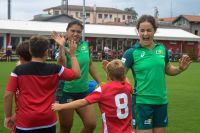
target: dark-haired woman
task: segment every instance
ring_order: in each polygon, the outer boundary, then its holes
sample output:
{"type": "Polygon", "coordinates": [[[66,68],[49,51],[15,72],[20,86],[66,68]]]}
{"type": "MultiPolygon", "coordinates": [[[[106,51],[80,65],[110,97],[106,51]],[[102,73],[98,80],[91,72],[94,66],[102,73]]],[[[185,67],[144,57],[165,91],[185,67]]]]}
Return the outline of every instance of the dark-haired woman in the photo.
{"type": "MultiPolygon", "coordinates": [[[[64,86],[63,91],[61,97],[58,98],[59,103],[65,103],[84,98],[85,97],[89,94],[88,89],[88,74],[90,73],[91,76],[99,83],[101,82],[97,74],[92,61],[90,54],[89,44],[85,41],[81,41],[83,26],[79,21],[73,21],[68,24],[66,31],[67,33],[67,42],[64,36],[60,35],[55,32],[52,33],[52,38],[58,43],[63,44],[65,43],[66,45],[62,47],[60,45],[59,50],[58,63],[64,65],[69,68],[71,67],[71,61],[68,54],[68,44],[70,43],[74,43],[78,44],[78,46],[76,52],[76,57],[79,63],[81,71],[81,78],[77,80],[70,81],[70,82],[66,81],[64,82],[64,86]]],[[[69,133],[72,127],[73,123],[74,111],[76,111],[80,117],[83,123],[83,127],[80,132],[83,133],[92,133],[94,130],[96,126],[96,114],[95,109],[93,105],[89,105],[75,110],[73,109],[69,110],[65,110],[59,111],[60,131],[60,133],[69,133]]]]}
{"type": "Polygon", "coordinates": [[[166,87],[165,74],[172,76],[179,74],[187,69],[191,62],[189,56],[183,56],[179,62],[179,66],[177,67],[173,65],[169,62],[167,50],[163,44],[154,41],[154,35],[157,29],[157,25],[155,20],[153,16],[148,15],[144,15],[140,17],[136,26],[139,34],[139,41],[131,48],[127,50],[123,56],[122,60],[125,64],[128,71],[129,67],[132,71],[135,82],[135,87],[134,85],[135,90],[132,99],[133,122],[133,126],[137,129],[137,133],[164,133],[166,127],[168,123],[168,119],[167,110],[168,100],[166,87]]]}

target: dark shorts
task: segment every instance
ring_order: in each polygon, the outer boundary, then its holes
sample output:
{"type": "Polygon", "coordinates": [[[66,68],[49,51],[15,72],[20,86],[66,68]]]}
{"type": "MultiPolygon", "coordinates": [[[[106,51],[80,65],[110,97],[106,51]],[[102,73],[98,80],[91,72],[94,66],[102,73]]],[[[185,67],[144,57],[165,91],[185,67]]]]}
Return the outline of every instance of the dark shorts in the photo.
{"type": "Polygon", "coordinates": [[[11,56],[12,55],[12,51],[11,50],[7,50],[6,52],[6,56],[11,56]]]}
{"type": "Polygon", "coordinates": [[[140,104],[133,102],[132,105],[132,113],[133,121],[132,119],[133,126],[136,130],[136,126],[139,130],[146,130],[154,128],[163,128],[167,126],[168,124],[167,106],[167,104],[158,105],[144,104],[140,104]]]}
{"type": "Polygon", "coordinates": [[[46,128],[38,129],[31,130],[27,130],[17,129],[16,127],[16,133],[56,133],[56,125],[54,125],[54,126],[46,128]]]}
{"type": "Polygon", "coordinates": [[[63,91],[64,87],[64,81],[62,80],[60,80],[59,83],[56,93],[56,101],[60,103],[68,103],[72,101],[85,98],[88,94],[89,96],[89,94],[88,90],[87,92],[75,93],[65,92],[63,91]]]}

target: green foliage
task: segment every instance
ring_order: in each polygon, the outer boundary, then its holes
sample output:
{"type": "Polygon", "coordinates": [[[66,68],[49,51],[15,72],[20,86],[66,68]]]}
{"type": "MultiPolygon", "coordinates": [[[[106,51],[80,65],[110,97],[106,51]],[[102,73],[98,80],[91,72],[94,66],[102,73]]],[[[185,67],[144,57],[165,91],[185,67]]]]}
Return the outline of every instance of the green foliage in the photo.
{"type": "Polygon", "coordinates": [[[134,7],[129,7],[131,8],[126,8],[123,10],[131,14],[132,15],[132,19],[135,20],[137,20],[138,13],[135,11],[134,7]]]}
{"type": "MultiPolygon", "coordinates": [[[[199,109],[200,111],[200,101],[199,97],[200,91],[200,63],[192,63],[189,69],[181,74],[174,77],[172,76],[166,76],[168,92],[169,100],[169,125],[167,129],[167,133],[196,133],[200,132],[199,122],[200,120],[199,109]]],[[[3,100],[4,90],[8,80],[9,76],[10,73],[15,66],[16,62],[0,62],[0,117],[0,133],[9,133],[10,131],[5,129],[3,126],[4,115],[3,110],[3,100]]],[[[81,127],[83,126],[81,121],[77,114],[76,116],[75,114],[73,129],[72,127],[72,133],[76,133],[79,132],[81,127]]],[[[104,80],[105,83],[106,79],[105,73],[102,69],[102,67],[101,62],[95,62],[94,64],[97,69],[97,73],[101,76],[103,82],[104,80]]],[[[97,105],[95,105],[97,114],[97,127],[94,133],[100,133],[101,131],[101,116],[97,105]]],[[[131,72],[129,70],[128,76],[132,83],[133,83],[131,72]]],[[[59,125],[57,125],[57,133],[59,130],[59,125]]]]}

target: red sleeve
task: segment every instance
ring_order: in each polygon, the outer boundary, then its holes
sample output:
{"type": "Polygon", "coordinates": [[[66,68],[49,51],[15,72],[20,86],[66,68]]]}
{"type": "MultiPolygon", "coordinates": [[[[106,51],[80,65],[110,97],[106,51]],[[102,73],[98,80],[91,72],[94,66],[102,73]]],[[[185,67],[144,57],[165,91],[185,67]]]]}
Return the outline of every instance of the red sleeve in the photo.
{"type": "Polygon", "coordinates": [[[76,73],[72,70],[62,66],[60,71],[59,74],[61,80],[68,80],[68,81],[76,79],[75,74],[76,73]]]}
{"type": "Polygon", "coordinates": [[[101,87],[98,87],[98,88],[94,90],[91,94],[86,97],[85,100],[87,100],[90,104],[93,103],[98,103],[96,102],[100,101],[101,96],[102,92],[101,87]]]}
{"type": "Polygon", "coordinates": [[[18,82],[17,81],[18,77],[15,73],[11,73],[10,76],[8,83],[6,87],[7,92],[8,91],[11,91],[16,92],[16,91],[18,87],[18,82]]]}

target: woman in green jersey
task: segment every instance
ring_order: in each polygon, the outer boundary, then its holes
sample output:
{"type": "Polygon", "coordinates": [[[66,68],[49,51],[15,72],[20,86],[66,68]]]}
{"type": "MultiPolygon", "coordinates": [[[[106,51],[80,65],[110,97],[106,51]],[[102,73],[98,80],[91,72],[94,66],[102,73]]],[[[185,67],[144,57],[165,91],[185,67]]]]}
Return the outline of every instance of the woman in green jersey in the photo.
{"type": "Polygon", "coordinates": [[[154,41],[154,35],[157,29],[157,25],[155,20],[153,16],[148,15],[144,15],[139,18],[136,28],[139,34],[139,41],[131,48],[127,50],[123,56],[122,60],[125,64],[128,71],[129,67],[132,71],[135,83],[134,89],[135,88],[132,100],[133,121],[133,125],[136,129],[137,133],[164,133],[168,122],[167,109],[168,100],[166,87],[165,74],[172,76],[178,75],[179,74],[187,69],[191,62],[189,56],[184,56],[179,60],[179,64],[177,67],[173,65],[169,62],[167,50],[163,44],[154,41]]]}
{"type": "MultiPolygon", "coordinates": [[[[81,41],[83,26],[79,21],[73,21],[68,24],[68,25],[66,29],[67,33],[67,41],[65,41],[66,39],[61,35],[55,32],[52,33],[52,38],[58,43],[63,44],[63,45],[59,47],[59,50],[58,63],[67,66],[65,67],[71,68],[71,61],[69,57],[68,50],[68,44],[71,43],[78,44],[78,46],[76,52],[76,57],[79,63],[81,71],[81,78],[77,80],[70,81],[64,82],[64,86],[63,91],[61,97],[58,98],[59,103],[66,103],[86,97],[88,94],[88,76],[89,72],[93,79],[99,83],[101,82],[100,79],[96,73],[92,60],[90,56],[89,46],[87,42],[83,41],[81,41]]],[[[72,127],[73,121],[74,111],[76,111],[80,117],[83,122],[83,127],[80,132],[83,133],[93,133],[94,130],[96,126],[96,117],[95,110],[93,106],[94,105],[89,105],[82,108],[74,110],[75,109],[67,110],[63,110],[58,112],[59,116],[60,126],[60,133],[69,133],[72,127]]]]}

